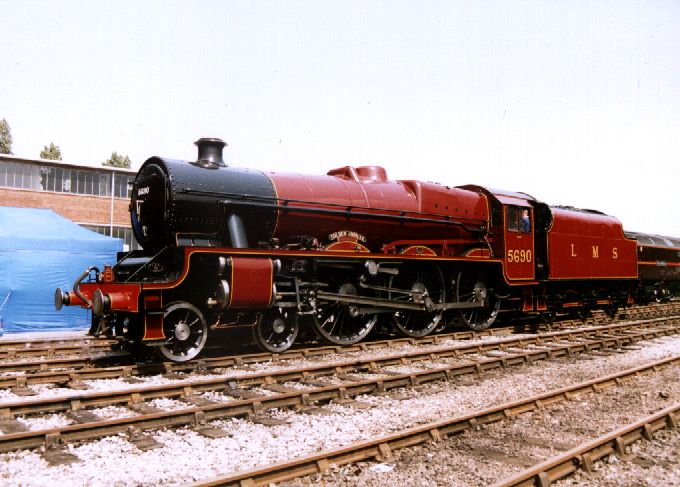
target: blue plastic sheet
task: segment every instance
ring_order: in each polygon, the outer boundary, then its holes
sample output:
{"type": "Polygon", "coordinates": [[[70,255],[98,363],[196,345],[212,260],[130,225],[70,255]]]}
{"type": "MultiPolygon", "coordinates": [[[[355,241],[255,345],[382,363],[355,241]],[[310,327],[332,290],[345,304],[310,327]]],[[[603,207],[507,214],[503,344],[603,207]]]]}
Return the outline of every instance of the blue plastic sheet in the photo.
{"type": "Polygon", "coordinates": [[[75,307],[65,307],[57,312],[54,306],[54,292],[57,287],[67,290],[72,288],[74,280],[88,267],[93,265],[102,268],[105,263],[116,263],[116,253],[123,250],[123,241],[92,232],[49,210],[28,208],[0,207],[0,315],[3,319],[5,333],[37,331],[73,330],[90,328],[91,311],[75,307]]]}

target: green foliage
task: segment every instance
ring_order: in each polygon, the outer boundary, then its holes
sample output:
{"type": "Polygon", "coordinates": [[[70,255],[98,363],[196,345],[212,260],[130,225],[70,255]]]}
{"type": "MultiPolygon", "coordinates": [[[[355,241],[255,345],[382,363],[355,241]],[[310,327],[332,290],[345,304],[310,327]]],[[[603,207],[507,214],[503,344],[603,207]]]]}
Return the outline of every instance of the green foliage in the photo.
{"type": "Polygon", "coordinates": [[[44,159],[55,160],[62,160],[61,152],[59,146],[57,146],[53,143],[50,143],[49,147],[46,145],[40,153],[40,158],[44,159]]]}
{"type": "Polygon", "coordinates": [[[12,154],[12,141],[11,130],[9,125],[7,121],[3,118],[0,122],[0,154],[12,154]]]}
{"type": "Polygon", "coordinates": [[[111,156],[108,160],[102,163],[103,166],[107,166],[119,168],[131,168],[131,161],[127,155],[123,156],[114,151],[111,156]]]}

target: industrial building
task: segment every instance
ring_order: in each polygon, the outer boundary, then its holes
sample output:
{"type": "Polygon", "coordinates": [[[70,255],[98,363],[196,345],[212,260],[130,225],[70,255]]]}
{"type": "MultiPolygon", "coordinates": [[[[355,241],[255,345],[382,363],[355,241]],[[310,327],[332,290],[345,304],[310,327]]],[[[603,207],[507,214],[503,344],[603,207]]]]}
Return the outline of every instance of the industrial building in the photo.
{"type": "Polygon", "coordinates": [[[70,164],[65,162],[41,159],[29,159],[10,155],[0,154],[0,206],[49,209],[90,230],[105,235],[123,239],[125,250],[138,248],[131,229],[128,209],[129,205],[129,183],[134,179],[135,171],[104,166],[96,167],[70,164]]]}

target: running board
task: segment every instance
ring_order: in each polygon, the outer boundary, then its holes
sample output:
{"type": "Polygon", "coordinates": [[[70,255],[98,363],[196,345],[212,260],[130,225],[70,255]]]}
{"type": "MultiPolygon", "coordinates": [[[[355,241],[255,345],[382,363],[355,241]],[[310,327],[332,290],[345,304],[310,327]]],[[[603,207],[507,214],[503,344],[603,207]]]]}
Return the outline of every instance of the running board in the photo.
{"type": "Polygon", "coordinates": [[[437,304],[433,304],[429,307],[424,303],[413,303],[397,302],[383,298],[372,298],[353,295],[331,293],[323,291],[317,291],[316,297],[323,300],[339,302],[358,305],[365,305],[378,307],[386,309],[401,309],[419,311],[433,311],[453,309],[461,309],[484,308],[483,302],[453,302],[437,304]]]}

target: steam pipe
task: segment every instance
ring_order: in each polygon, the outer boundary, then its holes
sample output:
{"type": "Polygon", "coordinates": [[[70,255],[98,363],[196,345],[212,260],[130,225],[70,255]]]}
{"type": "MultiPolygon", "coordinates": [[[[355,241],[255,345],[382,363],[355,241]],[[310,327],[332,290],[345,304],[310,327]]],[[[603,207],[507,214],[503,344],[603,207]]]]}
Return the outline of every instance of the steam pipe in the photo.
{"type": "Polygon", "coordinates": [[[235,213],[231,213],[228,217],[227,221],[229,233],[231,241],[232,247],[237,248],[248,248],[248,243],[247,238],[241,217],[235,213]]]}
{"type": "Polygon", "coordinates": [[[88,276],[91,271],[95,270],[98,275],[100,270],[94,266],[88,268],[78,277],[74,283],[73,288],[75,295],[83,301],[87,306],[87,308],[91,308],[92,302],[81,293],[79,289],[79,285],[86,276],[88,276]]]}

